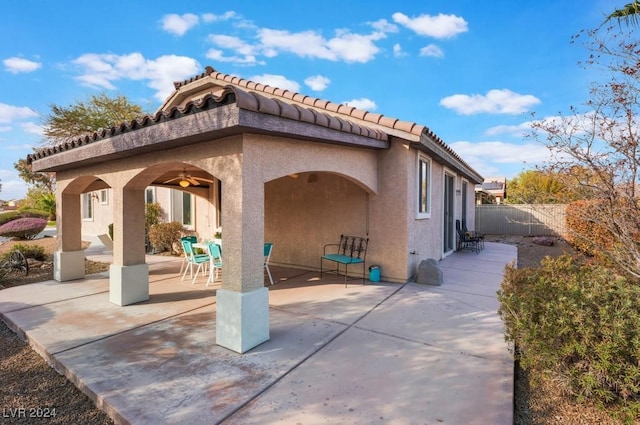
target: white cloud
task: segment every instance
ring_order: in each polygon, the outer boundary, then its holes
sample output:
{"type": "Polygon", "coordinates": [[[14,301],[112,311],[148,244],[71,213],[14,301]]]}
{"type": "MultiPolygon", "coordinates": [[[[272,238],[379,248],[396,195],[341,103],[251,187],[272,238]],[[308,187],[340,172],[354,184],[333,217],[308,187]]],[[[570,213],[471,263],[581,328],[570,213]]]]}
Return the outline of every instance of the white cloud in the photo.
{"type": "Polygon", "coordinates": [[[463,18],[453,15],[438,14],[437,16],[422,14],[414,18],[410,18],[403,13],[397,12],[392,15],[393,20],[397,23],[402,25],[412,30],[420,35],[436,38],[450,38],[460,33],[468,31],[468,24],[463,18]]]}
{"type": "Polygon", "coordinates": [[[448,145],[477,171],[483,175],[502,175],[506,173],[501,168],[513,168],[508,165],[526,165],[528,169],[537,164],[541,164],[545,161],[551,159],[550,152],[547,147],[540,143],[529,143],[525,144],[509,143],[498,141],[489,141],[474,143],[466,141],[458,141],[448,145]]]}
{"type": "Polygon", "coordinates": [[[202,68],[196,60],[185,56],[167,55],[158,57],[154,60],[146,59],[139,53],[132,53],[127,55],[99,54],[84,54],[72,62],[80,67],[81,73],[76,79],[84,85],[96,88],[115,89],[114,82],[120,80],[147,80],[147,86],[156,90],[155,98],[162,100],[174,90],[173,82],[182,80],[195,74],[202,68]]]}
{"type": "Polygon", "coordinates": [[[324,76],[320,75],[314,75],[316,76],[311,76],[305,79],[304,83],[308,86],[314,91],[322,91],[326,89],[330,83],[330,79],[324,76]]]}
{"type": "Polygon", "coordinates": [[[44,131],[44,130],[43,126],[37,124],[32,122],[24,122],[26,123],[21,123],[19,124],[20,126],[26,133],[38,135],[42,136],[44,131]]]}
{"type": "Polygon", "coordinates": [[[364,110],[373,111],[377,108],[377,106],[375,102],[367,98],[360,98],[358,99],[354,99],[347,101],[342,102],[342,103],[356,108],[364,110]]]}
{"type": "Polygon", "coordinates": [[[211,34],[208,38],[209,41],[218,47],[235,51],[239,55],[231,56],[226,56],[222,50],[213,48],[207,51],[206,56],[208,58],[216,61],[227,62],[250,65],[261,63],[256,59],[256,55],[259,51],[259,47],[250,44],[237,37],[220,34],[211,34]]]}
{"type": "Polygon", "coordinates": [[[370,23],[371,27],[375,29],[377,31],[384,33],[393,33],[398,32],[398,27],[395,25],[389,22],[385,19],[380,19],[380,20],[373,22],[370,23]]]}
{"type": "Polygon", "coordinates": [[[14,74],[32,72],[42,67],[42,63],[31,61],[23,58],[15,57],[11,57],[2,61],[7,71],[14,74]]]}
{"type": "Polygon", "coordinates": [[[397,57],[407,56],[407,52],[406,54],[402,49],[401,45],[399,43],[395,43],[397,44],[394,44],[393,49],[394,56],[397,57]]]}
{"type": "Polygon", "coordinates": [[[367,36],[363,35],[346,33],[331,39],[327,42],[327,45],[332,52],[334,52],[337,57],[349,62],[354,62],[365,63],[373,59],[380,49],[373,43],[373,40],[377,40],[378,35],[371,35],[367,36]]]}
{"type": "Polygon", "coordinates": [[[163,16],[162,21],[162,26],[163,30],[176,35],[181,36],[185,34],[189,29],[198,24],[199,20],[198,15],[187,13],[182,15],[170,14],[163,16]]]}
{"type": "Polygon", "coordinates": [[[373,42],[386,36],[382,33],[375,33],[368,35],[355,34],[343,31],[337,32],[335,37],[328,40],[314,31],[307,31],[292,33],[288,31],[263,28],[258,31],[258,35],[261,45],[261,49],[267,57],[274,57],[280,52],[292,53],[298,56],[323,59],[334,61],[343,60],[347,62],[357,62],[364,63],[373,59],[380,49],[373,42]]]}
{"type": "Polygon", "coordinates": [[[233,18],[236,17],[236,12],[232,11],[228,11],[221,15],[217,15],[210,13],[206,13],[202,15],[201,16],[203,21],[207,23],[225,21],[233,18]]]}
{"type": "Polygon", "coordinates": [[[285,77],[281,75],[267,74],[263,74],[261,75],[256,75],[248,79],[255,82],[256,82],[285,90],[288,90],[296,93],[300,92],[300,86],[296,81],[289,80],[285,77]]]}
{"type": "Polygon", "coordinates": [[[265,64],[264,61],[258,61],[256,57],[252,55],[242,56],[225,56],[224,52],[218,49],[211,48],[206,52],[205,57],[214,61],[219,62],[233,63],[241,65],[248,65],[265,64]]]}
{"type": "Polygon", "coordinates": [[[38,117],[37,112],[27,107],[20,107],[7,104],[3,103],[0,103],[0,124],[9,124],[16,121],[38,117]]]}
{"type": "Polygon", "coordinates": [[[495,89],[490,91],[485,95],[466,95],[458,94],[446,97],[440,100],[440,105],[453,110],[464,115],[469,115],[481,113],[516,114],[527,111],[532,106],[541,103],[539,99],[532,95],[522,95],[506,89],[499,90],[495,89]]]}
{"type": "Polygon", "coordinates": [[[489,128],[485,132],[486,135],[493,136],[503,134],[505,134],[517,137],[523,137],[527,132],[531,131],[532,127],[532,122],[528,121],[517,125],[500,125],[489,128]]]}
{"type": "Polygon", "coordinates": [[[420,49],[420,56],[442,57],[445,56],[443,52],[438,46],[433,44],[430,44],[420,49]]]}

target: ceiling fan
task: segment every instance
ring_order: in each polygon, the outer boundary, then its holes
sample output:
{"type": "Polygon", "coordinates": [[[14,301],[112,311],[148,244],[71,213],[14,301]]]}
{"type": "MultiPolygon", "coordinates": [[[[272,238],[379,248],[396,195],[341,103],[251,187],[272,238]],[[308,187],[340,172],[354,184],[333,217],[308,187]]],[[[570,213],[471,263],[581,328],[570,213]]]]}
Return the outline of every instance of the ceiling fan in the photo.
{"type": "Polygon", "coordinates": [[[200,185],[200,182],[213,183],[215,182],[212,180],[187,174],[186,169],[181,173],[179,173],[177,177],[168,180],[162,183],[167,184],[173,182],[177,180],[179,185],[185,188],[191,185],[196,186],[200,185]]]}

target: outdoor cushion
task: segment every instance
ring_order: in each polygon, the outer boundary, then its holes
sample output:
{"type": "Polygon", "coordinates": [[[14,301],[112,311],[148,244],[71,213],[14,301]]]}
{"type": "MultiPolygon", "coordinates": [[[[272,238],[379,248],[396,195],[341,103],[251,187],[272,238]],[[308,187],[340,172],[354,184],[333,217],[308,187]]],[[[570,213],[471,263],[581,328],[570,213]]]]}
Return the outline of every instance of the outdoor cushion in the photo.
{"type": "Polygon", "coordinates": [[[323,256],[323,258],[329,260],[341,263],[342,264],[360,263],[364,260],[356,257],[351,257],[346,255],[336,254],[328,254],[323,256]]]}

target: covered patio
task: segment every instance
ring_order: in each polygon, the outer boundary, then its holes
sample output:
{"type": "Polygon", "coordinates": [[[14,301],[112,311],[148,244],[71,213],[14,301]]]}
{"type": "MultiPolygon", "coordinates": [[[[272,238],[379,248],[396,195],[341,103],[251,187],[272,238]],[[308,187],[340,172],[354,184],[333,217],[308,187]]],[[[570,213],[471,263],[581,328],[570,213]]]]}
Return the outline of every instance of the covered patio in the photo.
{"type": "Polygon", "coordinates": [[[272,267],[275,285],[267,287],[272,338],[243,355],[227,350],[215,344],[219,285],[205,288],[206,278],[193,284],[179,281],[180,258],[148,256],[150,299],[122,308],[109,302],[109,278],[107,273],[67,282],[50,281],[0,290],[0,317],[44,357],[88,395],[118,423],[152,424],[163,423],[227,423],[258,424],[279,422],[329,423],[425,423],[512,424],[513,362],[503,336],[496,295],[505,265],[517,258],[516,247],[488,242],[482,253],[458,252],[438,262],[445,278],[442,287],[407,284],[374,283],[344,287],[342,278],[299,269],[272,267]]]}

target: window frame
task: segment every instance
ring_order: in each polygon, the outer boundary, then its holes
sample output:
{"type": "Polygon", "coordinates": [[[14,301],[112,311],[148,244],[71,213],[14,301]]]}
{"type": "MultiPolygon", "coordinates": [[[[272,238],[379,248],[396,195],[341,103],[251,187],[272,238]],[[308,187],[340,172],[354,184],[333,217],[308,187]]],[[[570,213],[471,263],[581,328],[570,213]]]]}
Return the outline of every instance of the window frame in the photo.
{"type": "Polygon", "coordinates": [[[431,218],[432,202],[432,159],[422,153],[418,153],[416,160],[416,219],[426,219],[431,218]],[[423,193],[422,186],[427,193],[423,193]],[[426,182],[423,183],[424,179],[426,182]]]}
{"type": "Polygon", "coordinates": [[[108,205],[109,203],[109,193],[108,189],[103,189],[101,190],[100,191],[99,198],[101,206],[102,205],[108,205]]]}
{"type": "Polygon", "coordinates": [[[89,192],[81,194],[82,214],[82,221],[94,221],[94,208],[93,204],[94,192],[89,192]]]}

